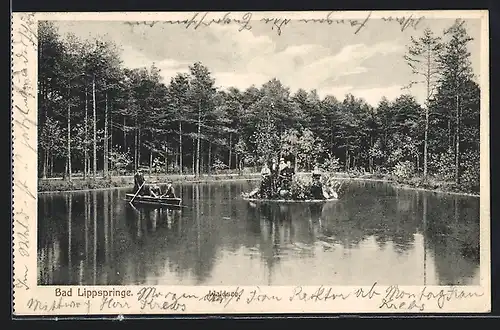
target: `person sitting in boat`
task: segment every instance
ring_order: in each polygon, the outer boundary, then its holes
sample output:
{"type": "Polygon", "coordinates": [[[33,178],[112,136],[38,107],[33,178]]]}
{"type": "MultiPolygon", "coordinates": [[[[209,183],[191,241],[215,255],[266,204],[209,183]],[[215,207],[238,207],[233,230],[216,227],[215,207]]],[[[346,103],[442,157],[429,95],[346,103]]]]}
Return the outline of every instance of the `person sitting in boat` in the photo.
{"type": "Polygon", "coordinates": [[[148,193],[149,196],[157,198],[158,197],[161,195],[161,188],[156,184],[149,184],[151,185],[147,185],[147,189],[148,193]]]}
{"type": "Polygon", "coordinates": [[[160,197],[175,198],[176,198],[175,192],[173,186],[172,181],[168,181],[167,184],[166,190],[164,194],[160,197]]]}
{"type": "Polygon", "coordinates": [[[145,180],[144,176],[142,172],[142,169],[138,168],[134,176],[134,193],[140,189],[142,190],[138,193],[143,195],[145,190],[143,186],[145,180]]]}

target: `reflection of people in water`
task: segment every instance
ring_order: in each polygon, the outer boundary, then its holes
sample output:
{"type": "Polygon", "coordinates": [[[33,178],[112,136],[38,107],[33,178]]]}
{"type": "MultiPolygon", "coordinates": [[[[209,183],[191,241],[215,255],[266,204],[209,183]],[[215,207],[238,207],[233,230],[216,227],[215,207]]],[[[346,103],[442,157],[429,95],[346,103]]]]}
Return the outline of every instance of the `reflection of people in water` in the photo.
{"type": "Polygon", "coordinates": [[[314,237],[320,233],[322,226],[322,222],[321,218],[323,210],[324,205],[322,204],[311,204],[309,207],[310,215],[309,224],[310,228],[309,229],[311,233],[312,233],[314,237]]]}

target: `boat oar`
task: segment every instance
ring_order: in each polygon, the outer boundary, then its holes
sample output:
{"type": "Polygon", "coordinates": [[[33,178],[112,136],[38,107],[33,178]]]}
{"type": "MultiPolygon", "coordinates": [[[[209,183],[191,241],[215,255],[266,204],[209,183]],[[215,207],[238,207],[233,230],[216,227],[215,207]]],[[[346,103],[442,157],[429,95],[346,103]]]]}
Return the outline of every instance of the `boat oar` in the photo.
{"type": "Polygon", "coordinates": [[[141,190],[143,186],[145,183],[145,181],[144,181],[139,188],[133,197],[130,201],[129,203],[132,204],[132,203],[135,199],[138,194],[141,190]]]}

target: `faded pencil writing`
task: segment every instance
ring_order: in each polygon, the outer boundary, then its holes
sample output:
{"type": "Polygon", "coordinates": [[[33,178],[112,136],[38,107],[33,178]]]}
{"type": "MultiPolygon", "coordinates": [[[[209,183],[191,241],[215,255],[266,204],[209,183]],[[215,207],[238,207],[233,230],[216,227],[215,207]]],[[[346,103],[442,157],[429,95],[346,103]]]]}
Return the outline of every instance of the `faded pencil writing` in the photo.
{"type": "Polygon", "coordinates": [[[137,299],[140,303],[141,310],[147,308],[150,310],[163,310],[182,311],[186,311],[186,302],[192,299],[199,299],[198,295],[194,295],[183,293],[180,294],[170,291],[163,293],[154,287],[142,287],[137,293],[137,299]]]}
{"type": "Polygon", "coordinates": [[[30,298],[27,303],[27,308],[33,311],[51,312],[63,309],[81,309],[82,307],[86,308],[87,312],[90,312],[91,304],[91,300],[69,300],[61,297],[58,299],[56,299],[49,302],[41,300],[34,298],[30,298]]]}
{"type": "Polygon", "coordinates": [[[29,290],[30,288],[28,285],[28,269],[27,265],[24,265],[25,268],[24,273],[22,277],[16,277],[14,281],[14,284],[15,288],[24,288],[25,290],[29,290]]]}
{"type": "Polygon", "coordinates": [[[323,286],[318,287],[317,289],[311,292],[307,290],[301,286],[298,286],[293,289],[292,294],[289,298],[289,301],[299,300],[304,301],[314,301],[312,302],[324,301],[340,299],[345,300],[351,297],[349,293],[336,292],[336,290],[331,287],[327,288],[323,286]]]}
{"type": "MultiPolygon", "coordinates": [[[[368,22],[372,17],[372,11],[368,12],[367,16],[360,19],[338,18],[334,18],[335,12],[331,11],[321,18],[306,18],[294,19],[283,16],[271,16],[258,19],[252,19],[254,15],[250,12],[240,13],[225,12],[221,17],[210,17],[221,14],[207,12],[201,13],[194,13],[190,18],[170,20],[124,22],[132,28],[139,25],[147,26],[151,27],[165,25],[173,25],[182,26],[186,29],[190,29],[197,30],[203,27],[208,27],[218,25],[226,26],[231,25],[237,25],[237,32],[252,30],[255,24],[261,23],[269,27],[278,35],[282,35],[286,26],[290,26],[299,23],[304,23],[322,25],[347,25],[353,28],[354,34],[358,34],[363,29],[369,26],[368,22]]],[[[411,16],[392,17],[394,16],[384,17],[379,20],[386,22],[395,22],[399,24],[401,31],[403,31],[410,27],[416,29],[419,24],[424,18],[423,16],[417,17],[411,16]]]]}

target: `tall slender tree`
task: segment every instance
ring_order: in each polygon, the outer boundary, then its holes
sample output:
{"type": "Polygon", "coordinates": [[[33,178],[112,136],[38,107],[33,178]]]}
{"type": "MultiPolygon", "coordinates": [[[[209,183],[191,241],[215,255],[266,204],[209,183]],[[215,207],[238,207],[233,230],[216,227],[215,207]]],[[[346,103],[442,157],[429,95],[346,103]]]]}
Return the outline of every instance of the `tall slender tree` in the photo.
{"type": "Polygon", "coordinates": [[[416,39],[411,36],[411,42],[408,48],[408,52],[404,57],[411,69],[413,74],[418,76],[423,77],[424,81],[412,80],[409,86],[422,83],[425,84],[426,92],[425,117],[423,163],[423,171],[424,177],[427,177],[428,167],[428,150],[429,128],[429,107],[430,101],[436,91],[439,81],[440,74],[439,61],[439,57],[443,48],[441,37],[437,36],[427,27],[420,38],[416,39]]]}
{"type": "Polygon", "coordinates": [[[189,77],[185,74],[178,74],[173,78],[171,80],[167,92],[167,98],[168,102],[167,107],[167,112],[164,116],[168,119],[172,119],[177,122],[178,146],[178,160],[179,174],[183,174],[183,160],[184,156],[183,151],[183,125],[187,120],[189,112],[189,77]]]}
{"type": "Polygon", "coordinates": [[[192,106],[196,111],[196,125],[197,129],[196,136],[196,148],[195,175],[200,176],[201,143],[201,128],[206,115],[212,111],[214,106],[213,103],[216,89],[215,86],[215,82],[211,75],[210,71],[204,66],[199,61],[189,67],[191,76],[190,87],[190,91],[192,102],[192,106]]]}
{"type": "Polygon", "coordinates": [[[439,58],[439,61],[443,76],[442,92],[448,99],[453,106],[449,113],[454,113],[454,125],[455,129],[453,138],[455,155],[455,163],[454,174],[456,184],[460,184],[460,147],[461,133],[460,129],[461,125],[461,110],[462,104],[467,97],[468,91],[466,87],[468,82],[473,78],[471,63],[470,58],[471,54],[468,50],[468,43],[473,40],[468,34],[465,25],[465,21],[458,19],[450,28],[445,31],[445,36],[448,37],[444,51],[439,58]]]}

